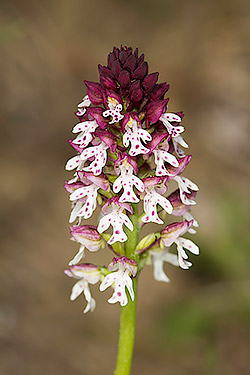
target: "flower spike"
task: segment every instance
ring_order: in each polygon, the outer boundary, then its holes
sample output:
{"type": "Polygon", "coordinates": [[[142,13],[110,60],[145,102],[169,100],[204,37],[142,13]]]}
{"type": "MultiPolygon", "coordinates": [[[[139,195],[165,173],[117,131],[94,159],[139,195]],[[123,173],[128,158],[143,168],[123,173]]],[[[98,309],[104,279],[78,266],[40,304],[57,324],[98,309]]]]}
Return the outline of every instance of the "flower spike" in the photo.
{"type": "Polygon", "coordinates": [[[108,55],[106,65],[98,65],[99,79],[95,82],[85,80],[85,95],[77,107],[76,115],[78,120],[72,131],[73,135],[69,142],[74,152],[64,167],[74,175],[64,185],[72,205],[69,221],[72,239],[80,245],[78,251],[69,262],[70,268],[65,271],[66,275],[78,279],[71,293],[71,301],[83,293],[87,302],[84,312],[93,311],[95,302],[90,293],[89,284],[101,283],[99,288],[102,292],[109,287],[113,287],[113,293],[108,302],[130,307],[135,298],[135,284],[139,274],[145,265],[152,264],[154,278],[159,281],[170,282],[164,270],[165,263],[187,269],[192,265],[188,258],[188,251],[198,256],[199,249],[190,239],[182,237],[187,233],[193,235],[198,227],[198,222],[194,219],[191,210],[196,203],[197,185],[182,175],[193,157],[184,153],[188,146],[184,139],[183,112],[170,111],[168,107],[170,100],[166,95],[169,89],[169,84],[159,81],[160,76],[158,72],[151,72],[144,55],[128,46],[115,47],[108,55]],[[108,267],[102,267],[87,263],[79,264],[84,256],[105,247],[115,255],[108,267]],[[140,239],[140,231],[145,225],[150,229],[153,222],[160,228],[140,239]],[[95,226],[88,223],[83,221],[93,219],[95,226]],[[176,190],[172,191],[172,184],[177,184],[176,190]]]}

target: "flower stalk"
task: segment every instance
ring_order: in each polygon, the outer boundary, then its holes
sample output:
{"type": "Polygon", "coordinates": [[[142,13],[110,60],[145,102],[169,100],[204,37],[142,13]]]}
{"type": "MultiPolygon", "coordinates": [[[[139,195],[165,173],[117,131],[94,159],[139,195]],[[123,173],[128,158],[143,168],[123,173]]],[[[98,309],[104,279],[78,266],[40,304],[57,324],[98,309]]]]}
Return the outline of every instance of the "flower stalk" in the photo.
{"type": "Polygon", "coordinates": [[[117,359],[116,366],[115,375],[129,375],[132,363],[135,335],[136,310],[137,296],[137,289],[138,277],[133,278],[133,285],[135,296],[134,301],[129,300],[128,305],[121,307],[120,318],[120,322],[119,337],[117,359]]]}

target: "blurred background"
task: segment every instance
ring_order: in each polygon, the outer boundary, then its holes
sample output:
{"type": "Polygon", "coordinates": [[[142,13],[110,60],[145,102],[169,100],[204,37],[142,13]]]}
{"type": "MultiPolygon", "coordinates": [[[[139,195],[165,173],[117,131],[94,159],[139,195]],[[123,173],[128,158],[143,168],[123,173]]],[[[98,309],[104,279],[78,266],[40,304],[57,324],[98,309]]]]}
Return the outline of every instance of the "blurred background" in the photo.
{"type": "MultiPolygon", "coordinates": [[[[250,276],[249,272],[250,254],[249,146],[250,136],[249,112],[250,94],[250,2],[242,0],[187,1],[183,0],[83,0],[17,1],[1,1],[0,27],[1,113],[1,178],[0,329],[0,375],[35,375],[88,375],[111,374],[114,370],[119,320],[119,306],[107,304],[110,290],[100,294],[97,287],[91,288],[98,304],[94,313],[81,314],[86,302],[81,297],[72,304],[68,299],[73,281],[64,276],[63,271],[79,246],[69,241],[68,220],[70,205],[63,187],[63,181],[72,175],[64,171],[64,162],[74,154],[66,140],[71,137],[71,129],[77,121],[73,113],[86,92],[83,80],[97,81],[97,63],[106,64],[106,57],[113,47],[123,45],[138,47],[141,53],[145,53],[151,72],[160,71],[160,81],[171,83],[169,111],[185,111],[185,139],[189,144],[193,159],[185,174],[201,187],[193,213],[200,223],[198,234],[192,239],[201,247],[201,256],[191,258],[193,266],[188,272],[167,265],[167,273],[171,279],[170,285],[153,281],[152,267],[145,268],[140,278],[136,343],[132,374],[183,375],[223,374],[232,375],[250,374],[250,276]]],[[[110,260],[113,255],[106,251],[86,257],[86,261],[100,264],[110,260]]]]}

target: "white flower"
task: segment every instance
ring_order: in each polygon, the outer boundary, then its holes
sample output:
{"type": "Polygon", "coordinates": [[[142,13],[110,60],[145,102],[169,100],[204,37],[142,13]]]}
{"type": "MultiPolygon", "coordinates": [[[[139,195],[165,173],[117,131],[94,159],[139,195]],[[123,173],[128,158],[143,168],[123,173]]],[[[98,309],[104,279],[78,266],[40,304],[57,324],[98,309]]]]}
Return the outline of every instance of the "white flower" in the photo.
{"type": "Polygon", "coordinates": [[[67,276],[72,277],[79,280],[73,287],[70,297],[70,300],[73,301],[82,293],[83,293],[87,302],[87,305],[83,312],[86,313],[95,309],[96,303],[92,297],[89,288],[88,284],[96,284],[100,279],[100,269],[92,264],[82,264],[80,265],[76,265],[72,266],[67,270],[63,271],[67,276]]]}
{"type": "Polygon", "coordinates": [[[188,250],[197,256],[199,253],[199,249],[197,245],[196,245],[190,240],[180,237],[175,239],[174,243],[177,245],[177,249],[178,255],[169,252],[169,247],[167,247],[163,250],[159,247],[154,249],[150,251],[151,259],[153,266],[153,272],[155,280],[160,281],[168,282],[170,281],[164,271],[163,267],[165,261],[175,266],[179,266],[183,269],[189,269],[192,265],[192,263],[187,261],[188,257],[184,249],[184,248],[188,250]]]}
{"type": "Polygon", "coordinates": [[[137,122],[131,118],[130,118],[125,127],[126,132],[123,136],[123,146],[128,147],[130,142],[131,144],[131,148],[128,155],[135,156],[139,154],[145,154],[151,151],[142,145],[141,140],[144,142],[149,141],[153,140],[152,139],[151,135],[145,130],[137,127],[137,122]]]}
{"type": "Polygon", "coordinates": [[[84,245],[80,245],[79,251],[77,253],[73,258],[73,259],[70,260],[68,264],[70,266],[75,265],[81,261],[85,256],[85,247],[84,245]]]}
{"type": "Polygon", "coordinates": [[[197,203],[193,200],[189,199],[186,195],[191,193],[191,190],[196,191],[200,190],[199,189],[197,185],[190,180],[184,177],[176,176],[173,179],[177,182],[179,187],[180,193],[180,198],[183,204],[188,205],[194,205],[197,203]]]}
{"type": "Polygon", "coordinates": [[[187,269],[191,267],[192,265],[192,263],[187,261],[186,259],[188,259],[188,256],[185,251],[184,248],[196,255],[199,255],[199,247],[192,242],[191,240],[183,238],[184,237],[180,237],[174,241],[176,244],[177,245],[178,257],[179,266],[184,269],[187,269]]]}
{"type": "Polygon", "coordinates": [[[160,121],[162,121],[162,122],[167,129],[170,135],[171,133],[172,137],[175,137],[181,134],[185,129],[183,126],[173,126],[170,122],[170,121],[179,122],[177,123],[181,122],[181,118],[177,115],[172,113],[165,113],[160,116],[160,121]]]}
{"type": "Polygon", "coordinates": [[[83,168],[81,169],[87,172],[91,172],[96,176],[101,174],[102,172],[102,168],[105,166],[107,158],[107,154],[106,149],[107,151],[108,147],[105,142],[101,142],[99,145],[95,146],[89,147],[82,152],[80,156],[81,160],[84,162],[90,158],[94,157],[94,159],[90,164],[89,166],[83,168]]]}
{"type": "Polygon", "coordinates": [[[153,150],[153,151],[155,158],[156,170],[155,174],[157,175],[155,176],[162,176],[169,175],[169,173],[166,169],[164,163],[165,162],[169,163],[170,164],[175,167],[179,167],[179,163],[175,156],[162,149],[158,147],[153,150]]]}
{"type": "Polygon", "coordinates": [[[119,199],[120,202],[129,202],[138,203],[139,201],[138,197],[135,194],[133,190],[133,186],[135,185],[137,189],[141,192],[145,191],[144,190],[144,185],[143,183],[137,176],[133,175],[133,167],[128,163],[126,159],[125,160],[122,165],[119,166],[121,173],[121,174],[115,181],[113,185],[113,192],[118,193],[123,187],[124,191],[122,195],[119,199]]]}
{"type": "Polygon", "coordinates": [[[143,216],[141,220],[145,223],[150,222],[154,222],[159,224],[163,224],[164,223],[159,217],[157,213],[157,204],[159,204],[167,213],[171,214],[173,209],[171,204],[168,199],[164,197],[156,191],[154,186],[150,186],[145,189],[146,194],[144,198],[144,211],[146,215],[143,216]]]}
{"type": "Polygon", "coordinates": [[[91,104],[91,100],[90,102],[89,98],[87,94],[83,99],[83,101],[82,102],[78,104],[78,112],[77,110],[76,115],[81,116],[85,114],[86,110],[87,109],[84,107],[89,107],[91,104]]]}
{"type": "Polygon", "coordinates": [[[113,98],[109,97],[108,98],[108,105],[109,109],[103,112],[103,117],[105,117],[112,116],[112,120],[108,123],[110,124],[114,124],[112,123],[118,122],[125,116],[119,112],[123,111],[121,110],[123,109],[121,104],[119,104],[117,100],[113,98]]]}
{"type": "Polygon", "coordinates": [[[84,186],[77,189],[72,193],[69,197],[71,201],[75,201],[81,199],[80,201],[76,202],[76,203],[71,213],[70,219],[70,223],[74,221],[76,217],[84,217],[82,218],[87,219],[91,216],[95,209],[97,204],[96,201],[97,196],[97,192],[100,187],[95,184],[91,184],[91,185],[84,186]],[[86,197],[86,200],[83,200],[84,197],[86,197]]]}
{"type": "Polygon", "coordinates": [[[104,243],[100,234],[97,232],[96,227],[92,226],[85,225],[81,226],[77,225],[78,226],[74,226],[70,227],[70,232],[72,236],[72,240],[76,241],[76,242],[80,243],[80,246],[79,250],[72,260],[70,260],[69,265],[74,265],[78,263],[84,256],[85,246],[90,252],[94,252],[97,251],[102,247],[104,243]]]}
{"type": "Polygon", "coordinates": [[[108,301],[110,303],[114,303],[119,302],[121,306],[125,306],[128,302],[128,300],[125,287],[127,288],[130,295],[132,301],[134,301],[134,293],[132,280],[130,276],[131,274],[135,277],[137,270],[137,263],[129,258],[123,257],[118,258],[114,258],[108,267],[108,271],[114,271],[118,269],[116,272],[112,272],[106,276],[100,286],[100,291],[103,291],[112,285],[114,288],[114,292],[112,296],[108,301]]]}
{"type": "MultiPolygon", "coordinates": [[[[191,214],[190,212],[187,212],[183,214],[183,219],[189,221],[191,221],[192,219],[193,223],[192,226],[195,227],[199,227],[199,224],[198,223],[191,214]]],[[[196,233],[196,230],[192,228],[191,227],[188,231],[189,233],[194,234],[196,233]]]]}
{"type": "Polygon", "coordinates": [[[184,140],[180,134],[185,130],[183,126],[174,126],[169,122],[172,121],[180,123],[181,121],[181,117],[175,114],[171,113],[165,113],[161,115],[160,119],[169,132],[170,135],[171,133],[174,148],[176,153],[179,157],[181,157],[185,156],[185,154],[183,150],[179,148],[179,143],[183,148],[188,148],[188,145],[184,140]]]}
{"type": "Polygon", "coordinates": [[[127,236],[123,230],[123,224],[125,224],[132,232],[133,228],[133,224],[132,223],[126,214],[122,213],[123,209],[124,208],[120,207],[114,203],[112,203],[111,208],[111,212],[103,216],[100,220],[97,230],[100,233],[102,233],[108,229],[111,224],[113,227],[113,233],[111,237],[108,241],[108,244],[112,244],[117,241],[124,242],[127,240],[127,236]]]}
{"type": "Polygon", "coordinates": [[[163,268],[164,264],[164,262],[167,262],[175,266],[179,266],[178,259],[177,255],[175,254],[169,253],[168,249],[162,251],[162,249],[158,248],[160,249],[154,249],[157,251],[150,251],[152,264],[153,264],[153,274],[156,281],[158,281],[169,282],[170,280],[166,274],[165,273],[163,268]]]}
{"type": "Polygon", "coordinates": [[[90,121],[86,121],[76,124],[72,131],[74,133],[80,133],[72,142],[72,143],[77,144],[80,148],[84,148],[92,141],[93,137],[91,133],[93,133],[96,129],[98,126],[96,120],[92,120],[90,121]]]}
{"type": "Polygon", "coordinates": [[[173,145],[176,153],[179,157],[183,157],[185,156],[185,152],[179,147],[179,143],[182,147],[187,148],[189,147],[187,143],[186,143],[181,135],[179,135],[175,137],[172,137],[173,145]]]}
{"type": "MultiPolygon", "coordinates": [[[[77,155],[69,159],[66,164],[65,169],[69,171],[70,171],[76,168],[77,170],[81,170],[84,165],[84,162],[82,161],[81,160],[80,154],[77,155]]],[[[76,178],[75,178],[68,182],[71,183],[72,183],[76,181],[78,179],[76,178]]]]}

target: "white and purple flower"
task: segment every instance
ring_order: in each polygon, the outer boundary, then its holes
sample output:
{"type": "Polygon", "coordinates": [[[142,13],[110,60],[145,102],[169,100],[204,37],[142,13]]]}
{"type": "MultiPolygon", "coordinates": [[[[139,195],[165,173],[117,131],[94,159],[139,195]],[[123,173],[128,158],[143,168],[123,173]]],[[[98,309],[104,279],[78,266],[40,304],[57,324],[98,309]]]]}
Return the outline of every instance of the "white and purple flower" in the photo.
{"type": "Polygon", "coordinates": [[[63,272],[68,276],[72,277],[78,280],[73,287],[70,297],[70,300],[73,301],[83,293],[85,298],[87,302],[87,305],[83,312],[86,313],[95,309],[96,303],[94,299],[91,295],[89,288],[89,284],[95,284],[100,280],[101,274],[100,269],[96,266],[92,264],[81,264],[79,265],[73,265],[68,269],[63,272]]]}
{"type": "Polygon", "coordinates": [[[134,301],[134,295],[133,284],[131,276],[135,277],[137,272],[137,264],[135,261],[124,256],[117,258],[113,258],[112,262],[109,264],[108,269],[111,273],[106,276],[105,277],[100,286],[100,291],[103,291],[109,287],[113,285],[114,291],[112,297],[107,301],[112,304],[118,302],[119,302],[121,306],[125,306],[128,302],[126,290],[127,289],[129,293],[131,300],[134,301]]]}
{"type": "Polygon", "coordinates": [[[124,224],[131,232],[133,229],[133,225],[127,215],[123,213],[124,209],[131,211],[131,207],[127,204],[121,203],[116,199],[109,199],[103,207],[102,211],[104,215],[100,220],[99,224],[97,228],[98,232],[102,233],[108,229],[111,225],[113,228],[113,233],[111,237],[107,242],[111,245],[117,241],[121,242],[125,242],[127,240],[127,236],[123,229],[124,224]]]}

